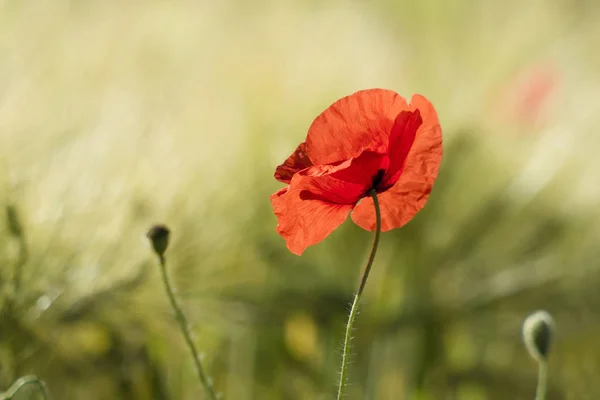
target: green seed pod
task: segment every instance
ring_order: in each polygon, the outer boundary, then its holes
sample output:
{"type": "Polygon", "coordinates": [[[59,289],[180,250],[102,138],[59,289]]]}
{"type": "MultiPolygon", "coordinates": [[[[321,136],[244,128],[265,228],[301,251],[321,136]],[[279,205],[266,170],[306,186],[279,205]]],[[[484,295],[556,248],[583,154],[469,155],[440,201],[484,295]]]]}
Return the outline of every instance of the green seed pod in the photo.
{"type": "Polygon", "coordinates": [[[162,257],[167,249],[169,242],[170,230],[164,225],[155,225],[150,229],[146,235],[151,242],[152,246],[154,250],[158,255],[162,257]]]}
{"type": "Polygon", "coordinates": [[[545,311],[537,311],[526,318],[524,322],[522,332],[525,345],[532,358],[539,362],[546,361],[549,354],[553,335],[555,328],[555,324],[551,315],[545,311]]]}

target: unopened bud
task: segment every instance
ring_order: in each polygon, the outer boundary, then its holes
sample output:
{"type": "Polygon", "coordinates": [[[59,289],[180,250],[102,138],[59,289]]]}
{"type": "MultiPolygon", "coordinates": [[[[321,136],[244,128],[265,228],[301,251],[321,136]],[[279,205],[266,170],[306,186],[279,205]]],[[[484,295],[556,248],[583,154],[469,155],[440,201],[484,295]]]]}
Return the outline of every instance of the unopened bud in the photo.
{"type": "Polygon", "coordinates": [[[551,315],[545,311],[537,311],[526,318],[523,325],[523,338],[527,349],[532,358],[538,361],[546,361],[549,353],[553,335],[555,328],[555,324],[551,315]]]}
{"type": "Polygon", "coordinates": [[[168,247],[170,231],[165,225],[155,225],[150,229],[146,235],[151,242],[152,246],[154,250],[159,256],[163,256],[168,247]]]}

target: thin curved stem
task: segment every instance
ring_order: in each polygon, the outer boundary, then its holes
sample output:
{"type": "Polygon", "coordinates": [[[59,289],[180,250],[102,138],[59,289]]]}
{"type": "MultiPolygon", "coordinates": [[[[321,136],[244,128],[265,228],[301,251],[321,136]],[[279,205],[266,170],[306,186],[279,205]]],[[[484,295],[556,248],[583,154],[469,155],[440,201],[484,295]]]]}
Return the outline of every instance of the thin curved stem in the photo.
{"type": "Polygon", "coordinates": [[[541,359],[538,363],[538,379],[535,400],[545,400],[546,396],[547,386],[547,380],[548,368],[547,361],[541,359]]]}
{"type": "Polygon", "coordinates": [[[346,381],[347,377],[349,352],[352,336],[352,332],[355,319],[358,313],[358,307],[376,254],[379,242],[381,230],[381,215],[379,203],[376,191],[373,189],[368,192],[373,199],[376,217],[376,230],[371,252],[362,277],[359,288],[355,296],[349,316],[348,323],[347,323],[343,348],[342,362],[338,390],[337,399],[340,400],[343,398],[346,381]]]}
{"type": "Polygon", "coordinates": [[[171,306],[175,312],[175,316],[190,352],[192,356],[199,379],[205,390],[208,396],[212,400],[217,400],[218,398],[211,381],[205,372],[197,349],[193,341],[190,327],[187,318],[184,313],[175,296],[174,290],[167,269],[165,255],[159,255],[160,266],[162,277],[171,306]]]}
{"type": "Polygon", "coordinates": [[[10,400],[25,386],[32,384],[38,386],[45,400],[50,400],[51,398],[50,394],[44,381],[41,380],[35,376],[31,375],[27,376],[24,376],[18,379],[13,384],[6,392],[0,394],[0,400],[10,400]]]}

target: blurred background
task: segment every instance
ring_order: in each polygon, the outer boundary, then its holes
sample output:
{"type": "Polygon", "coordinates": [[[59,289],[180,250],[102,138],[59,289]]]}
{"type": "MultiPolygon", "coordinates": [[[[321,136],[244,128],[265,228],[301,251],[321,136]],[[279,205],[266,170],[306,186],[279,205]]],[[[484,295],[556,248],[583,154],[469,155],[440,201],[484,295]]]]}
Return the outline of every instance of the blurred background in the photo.
{"type": "MultiPolygon", "coordinates": [[[[597,399],[600,394],[600,343],[599,184],[600,2],[589,0],[464,0],[178,1],[56,0],[51,2],[0,0],[0,298],[0,389],[5,390],[19,375],[36,374],[47,381],[55,399],[204,399],[167,301],[156,261],[143,234],[155,222],[167,223],[173,231],[167,260],[215,386],[230,400],[331,399],[336,391],[343,333],[350,303],[371,246],[372,235],[349,222],[299,258],[289,252],[278,235],[268,196],[282,187],[271,174],[303,138],[313,119],[335,100],[363,88],[391,88],[408,98],[414,93],[424,94],[437,108],[444,133],[445,159],[428,205],[407,227],[384,234],[356,326],[347,399],[451,399],[462,400],[533,399],[537,365],[526,355],[520,334],[522,320],[531,312],[542,308],[554,314],[558,329],[550,361],[550,399],[597,399]]],[[[23,390],[14,399],[37,399],[35,390],[23,390]]]]}

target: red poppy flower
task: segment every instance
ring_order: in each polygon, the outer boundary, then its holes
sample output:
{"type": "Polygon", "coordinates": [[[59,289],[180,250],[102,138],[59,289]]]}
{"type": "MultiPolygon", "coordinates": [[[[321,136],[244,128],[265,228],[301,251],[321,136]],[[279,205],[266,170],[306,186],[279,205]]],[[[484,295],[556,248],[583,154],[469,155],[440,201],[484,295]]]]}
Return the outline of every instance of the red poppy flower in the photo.
{"type": "Polygon", "coordinates": [[[501,98],[500,107],[495,107],[505,114],[503,115],[516,122],[532,125],[537,125],[544,122],[543,119],[548,114],[551,103],[556,94],[559,84],[560,74],[550,65],[537,65],[529,68],[521,72],[511,83],[507,89],[504,98],[501,98]]]}
{"type": "Polygon", "coordinates": [[[284,163],[276,168],[275,179],[290,185],[270,196],[278,224],[277,231],[285,239],[289,251],[299,255],[309,246],[318,243],[343,223],[352,210],[352,220],[362,228],[372,231],[376,229],[376,218],[372,198],[368,195],[371,189],[376,189],[381,210],[381,230],[385,231],[402,226],[411,220],[426,202],[438,172],[442,154],[441,130],[436,112],[430,102],[420,95],[413,96],[410,103],[392,90],[372,89],[358,92],[337,101],[316,118],[308,131],[307,138],[284,163]]]}

